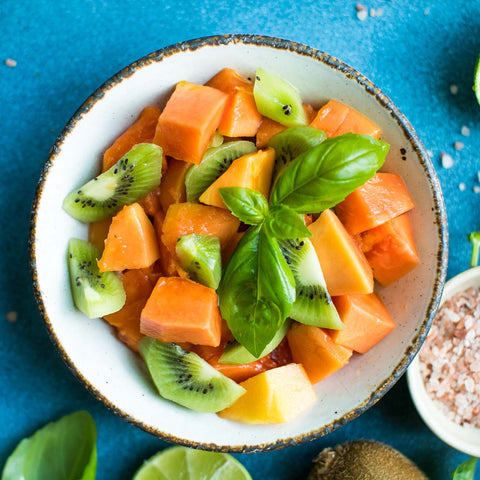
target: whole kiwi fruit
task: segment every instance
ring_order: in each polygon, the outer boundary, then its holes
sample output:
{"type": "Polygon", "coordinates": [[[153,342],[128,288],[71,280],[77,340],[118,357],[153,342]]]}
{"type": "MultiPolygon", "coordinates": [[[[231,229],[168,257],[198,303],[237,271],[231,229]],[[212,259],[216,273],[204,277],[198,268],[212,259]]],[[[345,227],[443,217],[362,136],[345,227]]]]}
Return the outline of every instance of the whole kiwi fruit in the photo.
{"type": "Polygon", "coordinates": [[[386,444],[372,440],[355,440],[324,449],[314,460],[307,480],[424,480],[428,480],[427,476],[412,462],[397,450],[386,444]]]}

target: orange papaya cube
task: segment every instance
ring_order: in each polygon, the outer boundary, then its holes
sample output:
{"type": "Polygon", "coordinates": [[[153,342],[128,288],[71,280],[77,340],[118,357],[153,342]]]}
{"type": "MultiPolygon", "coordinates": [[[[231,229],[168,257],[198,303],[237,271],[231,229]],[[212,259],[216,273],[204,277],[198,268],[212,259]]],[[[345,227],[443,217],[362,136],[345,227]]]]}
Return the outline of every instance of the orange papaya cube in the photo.
{"type": "Polygon", "coordinates": [[[216,291],[183,277],[160,277],[156,284],[141,313],[140,326],[141,333],[164,342],[186,342],[198,345],[205,345],[215,347],[220,344],[222,319],[218,305],[218,300],[216,291]]]}
{"type": "Polygon", "coordinates": [[[338,136],[347,133],[351,133],[367,135],[377,139],[379,138],[381,133],[381,129],[374,123],[365,116],[354,109],[350,107],[346,117],[333,136],[338,136]]]}
{"type": "Polygon", "coordinates": [[[223,418],[249,424],[271,424],[284,423],[290,421],[312,406],[315,402],[315,393],[302,365],[293,363],[266,371],[239,384],[247,390],[233,405],[219,412],[218,415],[223,418]]]}
{"type": "Polygon", "coordinates": [[[363,253],[332,210],[328,209],[323,212],[316,221],[308,226],[312,234],[310,238],[318,257],[326,281],[327,289],[331,296],[350,294],[365,294],[373,292],[374,282],[372,270],[363,253]]]}
{"type": "Polygon", "coordinates": [[[132,269],[148,267],[154,263],[160,256],[156,234],[152,224],[142,208],[138,203],[134,203],[125,207],[113,217],[105,243],[105,247],[102,256],[98,261],[98,265],[100,272],[111,271],[122,271],[126,269],[132,269]]]}
{"type": "Polygon", "coordinates": [[[160,199],[161,195],[161,190],[159,186],[153,190],[146,195],[142,198],[137,201],[142,207],[148,216],[153,217],[157,211],[161,210],[161,203],[160,199]]]}
{"type": "Polygon", "coordinates": [[[114,142],[104,153],[103,160],[102,171],[106,171],[112,166],[135,145],[139,143],[150,143],[154,138],[156,127],[161,110],[153,106],[147,106],[142,111],[137,121],[132,125],[121,135],[114,142]]]}
{"type": "Polygon", "coordinates": [[[293,322],[287,334],[287,338],[294,362],[302,364],[312,385],[326,378],[347,364],[352,354],[352,349],[336,344],[332,339],[325,329],[293,322]]]}
{"type": "Polygon", "coordinates": [[[249,88],[253,90],[253,83],[247,79],[243,77],[235,70],[231,68],[224,68],[208,81],[207,81],[205,85],[218,89],[229,95],[234,94],[237,87],[249,88]]]}
{"type": "Polygon", "coordinates": [[[376,227],[395,217],[408,211],[414,207],[414,203],[408,192],[405,183],[400,175],[389,173],[377,173],[364,184],[356,189],[334,208],[338,217],[347,230],[351,235],[355,235],[376,227]]]}
{"type": "Polygon", "coordinates": [[[328,330],[333,341],[337,344],[351,349],[359,353],[364,354],[374,346],[395,328],[395,324],[387,309],[379,297],[372,293],[365,295],[347,295],[331,297],[340,317],[345,326],[343,330],[328,330]]]}
{"type": "Polygon", "coordinates": [[[165,215],[161,209],[154,215],[153,219],[153,223],[157,238],[159,248],[160,256],[158,261],[161,267],[162,272],[167,276],[173,276],[177,275],[178,268],[180,268],[176,259],[176,255],[167,248],[163,242],[162,237],[162,232],[165,215]]]}
{"type": "Polygon", "coordinates": [[[259,191],[268,199],[275,160],[275,152],[271,147],[266,150],[260,150],[256,152],[247,154],[234,160],[227,170],[210,185],[202,194],[199,198],[200,202],[209,205],[221,208],[228,209],[220,196],[219,189],[225,187],[243,187],[259,191]]]}
{"type": "Polygon", "coordinates": [[[112,220],[111,218],[107,218],[89,224],[88,235],[88,241],[94,245],[102,252],[103,252],[105,244],[105,239],[107,238],[108,232],[112,220]]]}
{"type": "Polygon", "coordinates": [[[228,95],[215,88],[182,81],[178,83],[159,118],[155,138],[168,156],[191,163],[199,164],[220,122],[228,99],[228,95]]]}
{"type": "Polygon", "coordinates": [[[369,230],[361,234],[363,247],[366,258],[372,268],[374,277],[381,285],[386,286],[391,284],[409,272],[414,268],[420,264],[420,260],[413,236],[411,224],[408,212],[407,212],[371,230],[369,230]]]}
{"type": "Polygon", "coordinates": [[[151,267],[146,269],[127,270],[119,274],[126,294],[126,301],[123,307],[119,311],[105,316],[104,319],[111,325],[116,328],[118,338],[134,351],[138,351],[138,344],[143,336],[140,332],[140,314],[148,299],[158,278],[154,268],[151,267]]]}
{"type": "Polygon", "coordinates": [[[191,233],[218,236],[222,251],[230,244],[235,236],[240,224],[239,220],[235,217],[226,209],[188,202],[182,203],[171,204],[167,211],[163,222],[161,239],[163,243],[170,252],[175,256],[175,248],[177,241],[180,236],[187,235],[191,233]]]}
{"type": "Polygon", "coordinates": [[[175,203],[181,203],[186,201],[186,197],[185,176],[187,172],[192,165],[190,163],[172,158],[168,160],[168,167],[165,173],[163,174],[160,186],[160,201],[163,211],[166,212],[170,204],[175,203]]]}

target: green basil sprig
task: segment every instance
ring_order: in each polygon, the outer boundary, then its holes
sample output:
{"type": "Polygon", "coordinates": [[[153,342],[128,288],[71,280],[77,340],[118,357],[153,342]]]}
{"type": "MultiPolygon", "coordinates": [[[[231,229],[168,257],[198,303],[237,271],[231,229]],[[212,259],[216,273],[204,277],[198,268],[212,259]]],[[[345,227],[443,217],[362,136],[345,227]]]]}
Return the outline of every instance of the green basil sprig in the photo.
{"type": "Polygon", "coordinates": [[[268,213],[268,203],[263,195],[259,192],[250,188],[234,187],[224,187],[219,189],[220,196],[226,205],[237,218],[244,223],[250,225],[255,225],[260,224],[268,213]]]}
{"type": "Polygon", "coordinates": [[[289,239],[309,237],[313,235],[307,227],[306,228],[304,217],[285,205],[276,205],[271,207],[268,214],[265,218],[265,226],[269,234],[278,239],[289,239]]]}
{"type": "Polygon", "coordinates": [[[475,471],[478,458],[474,457],[471,457],[458,466],[452,474],[452,480],[473,480],[475,475],[475,471]]]}
{"type": "Polygon", "coordinates": [[[286,205],[299,213],[318,213],[334,206],[373,176],[383,164],[390,146],[384,142],[368,136],[349,133],[340,136],[328,139],[319,145],[303,153],[287,166],[275,184],[269,201],[273,205],[286,205]]]}

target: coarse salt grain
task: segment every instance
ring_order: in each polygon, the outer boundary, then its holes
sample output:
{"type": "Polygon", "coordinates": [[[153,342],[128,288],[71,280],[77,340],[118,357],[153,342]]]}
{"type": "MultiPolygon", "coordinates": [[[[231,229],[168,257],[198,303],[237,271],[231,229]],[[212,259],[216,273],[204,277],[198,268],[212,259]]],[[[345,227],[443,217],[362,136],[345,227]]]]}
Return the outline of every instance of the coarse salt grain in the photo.
{"type": "Polygon", "coordinates": [[[450,86],[450,91],[452,95],[454,95],[458,94],[459,89],[457,85],[453,84],[451,85],[450,86]]]}
{"type": "Polygon", "coordinates": [[[459,190],[461,191],[465,191],[466,189],[466,187],[465,182],[464,184],[463,182],[459,184],[459,190]]]}
{"type": "Polygon", "coordinates": [[[367,18],[368,14],[367,10],[361,10],[357,12],[357,17],[360,21],[364,21],[367,18]]]}
{"type": "Polygon", "coordinates": [[[442,166],[447,169],[451,168],[453,165],[453,159],[449,154],[445,153],[441,153],[440,156],[442,162],[442,166]]]}
{"type": "Polygon", "coordinates": [[[456,150],[462,150],[464,147],[465,146],[463,142],[457,141],[454,144],[455,151],[456,150]]]}
{"type": "Polygon", "coordinates": [[[462,135],[467,137],[470,136],[470,131],[469,127],[465,126],[462,126],[461,129],[461,133],[462,135]]]}
{"type": "Polygon", "coordinates": [[[13,68],[17,66],[17,64],[16,60],[9,58],[8,57],[5,61],[5,64],[9,67],[13,68]]]}
{"type": "Polygon", "coordinates": [[[426,8],[424,11],[424,15],[429,15],[430,13],[430,8],[426,8]]]}
{"type": "Polygon", "coordinates": [[[355,7],[357,11],[362,11],[366,10],[365,6],[363,5],[358,3],[355,7]]]}
{"type": "Polygon", "coordinates": [[[10,312],[6,313],[6,319],[11,323],[13,323],[17,321],[18,317],[18,313],[15,311],[8,311],[10,312]]]}
{"type": "Polygon", "coordinates": [[[480,193],[480,186],[476,185],[473,188],[474,193],[476,194],[480,193]]]}

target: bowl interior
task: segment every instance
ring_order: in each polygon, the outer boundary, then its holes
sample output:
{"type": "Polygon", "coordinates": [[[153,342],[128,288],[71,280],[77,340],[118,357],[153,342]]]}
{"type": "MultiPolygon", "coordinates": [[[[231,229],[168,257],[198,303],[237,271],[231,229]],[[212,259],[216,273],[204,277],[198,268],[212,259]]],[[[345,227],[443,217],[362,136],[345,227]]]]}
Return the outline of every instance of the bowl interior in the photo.
{"type": "MultiPolygon", "coordinates": [[[[476,457],[480,457],[480,429],[466,425],[462,426],[448,419],[433,401],[427,392],[421,375],[418,356],[416,357],[408,369],[407,376],[409,389],[413,400],[418,412],[424,421],[435,434],[446,443],[460,451],[476,457]]],[[[454,295],[471,287],[475,287],[480,288],[480,267],[476,267],[461,273],[446,283],[441,302],[442,304],[454,295]]]]}
{"type": "Polygon", "coordinates": [[[278,447],[302,441],[327,433],[358,415],[381,397],[403,372],[423,339],[438,302],[445,275],[446,243],[446,219],[439,185],[432,167],[409,124],[390,101],[367,80],[337,60],[303,46],[271,39],[254,37],[223,37],[208,39],[165,49],[144,59],[111,79],[94,94],[75,115],[59,138],[40,181],[34,206],[31,252],[37,299],[52,338],[68,365],[96,396],[130,422],[174,442],[220,450],[245,451],[278,447]],[[102,320],[89,320],[74,308],[70,292],[65,252],[69,237],[87,238],[87,227],[67,215],[62,209],[63,197],[96,174],[102,153],[121,132],[132,123],[143,107],[149,104],[162,106],[176,83],[182,79],[202,84],[224,67],[233,67],[246,76],[253,76],[258,65],[292,82],[300,91],[305,102],[318,106],[333,98],[356,108],[382,127],[382,138],[392,146],[383,170],[402,175],[417,207],[410,214],[422,264],[397,283],[379,291],[398,327],[368,354],[355,356],[349,365],[316,386],[317,404],[295,421],[283,425],[253,426],[230,422],[214,415],[193,412],[160,399],[146,374],[140,359],[113,336],[110,327],[102,320]]]}

